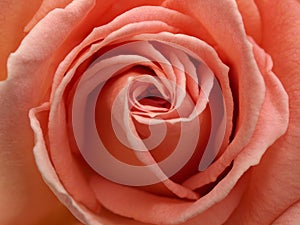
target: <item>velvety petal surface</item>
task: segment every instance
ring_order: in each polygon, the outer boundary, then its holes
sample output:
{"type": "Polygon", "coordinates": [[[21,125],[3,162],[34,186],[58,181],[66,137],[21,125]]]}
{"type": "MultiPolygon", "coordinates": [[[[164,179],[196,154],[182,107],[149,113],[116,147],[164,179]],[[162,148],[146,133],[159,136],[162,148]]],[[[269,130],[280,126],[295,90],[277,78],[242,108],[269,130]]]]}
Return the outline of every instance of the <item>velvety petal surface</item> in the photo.
{"type": "MultiPolygon", "coordinates": [[[[28,113],[31,108],[36,106],[43,101],[51,85],[48,79],[52,76],[39,76],[43,71],[47,71],[49,67],[49,61],[53,53],[62,40],[59,35],[49,41],[53,45],[45,46],[47,41],[36,43],[36,39],[45,38],[45,30],[49,29],[49,25],[43,24],[34,28],[25,38],[17,51],[11,55],[8,61],[8,79],[0,83],[0,93],[1,115],[0,128],[1,132],[0,136],[1,162],[1,186],[0,190],[1,194],[1,224],[11,224],[18,223],[21,217],[24,224],[33,224],[38,222],[47,217],[47,214],[52,214],[54,218],[59,216],[63,220],[64,214],[66,214],[66,221],[70,216],[60,205],[41,179],[34,162],[32,151],[34,144],[33,134],[28,119],[28,113]]],[[[14,9],[15,2],[9,1],[7,4],[8,8],[3,6],[1,10],[8,9],[7,16],[8,20],[10,13],[17,15],[22,13],[17,12],[23,7],[29,10],[24,14],[29,17],[32,11],[27,8],[35,5],[26,3],[26,7],[20,4],[14,9]]],[[[9,27],[19,29],[24,29],[22,21],[18,27],[8,23],[9,27]]],[[[15,46],[19,41],[19,33],[13,30],[18,37],[15,46]]],[[[73,17],[73,23],[79,18],[73,17]]],[[[64,24],[67,26],[72,22],[64,24]]],[[[53,32],[52,27],[49,32],[53,32]]]]}
{"type": "Polygon", "coordinates": [[[284,216],[278,220],[285,224],[298,223],[297,206],[296,202],[300,199],[300,175],[299,171],[300,161],[300,156],[299,152],[300,144],[299,140],[300,136],[300,130],[298,125],[300,120],[300,100],[299,102],[300,88],[299,70],[300,46],[299,30],[300,24],[299,16],[300,10],[300,5],[299,1],[269,1],[255,1],[261,14],[263,31],[262,40],[262,46],[272,57],[274,64],[273,70],[283,85],[289,97],[289,125],[287,131],[284,136],[274,143],[266,153],[259,165],[252,170],[251,182],[240,205],[227,224],[234,224],[242,219],[245,224],[253,223],[270,224],[278,217],[286,212],[290,214],[290,219],[284,216]],[[289,212],[289,207],[291,207],[291,211],[289,212]]]}
{"type": "Polygon", "coordinates": [[[16,50],[19,45],[26,34],[24,31],[25,26],[31,19],[35,14],[36,11],[41,4],[41,0],[20,1],[6,0],[1,0],[0,3],[0,53],[1,51],[0,58],[0,81],[7,78],[7,61],[9,54],[16,50]]]}

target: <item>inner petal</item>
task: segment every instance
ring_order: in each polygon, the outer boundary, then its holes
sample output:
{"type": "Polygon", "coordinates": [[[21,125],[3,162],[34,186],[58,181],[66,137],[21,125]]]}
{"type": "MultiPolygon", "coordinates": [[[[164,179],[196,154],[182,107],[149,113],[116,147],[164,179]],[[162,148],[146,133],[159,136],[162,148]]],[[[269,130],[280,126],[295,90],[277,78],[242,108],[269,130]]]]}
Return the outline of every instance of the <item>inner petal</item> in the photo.
{"type": "Polygon", "coordinates": [[[156,115],[160,113],[164,113],[168,111],[171,107],[171,101],[170,91],[172,90],[167,90],[165,86],[161,83],[159,78],[154,76],[142,75],[137,78],[133,80],[129,90],[131,109],[132,112],[139,112],[146,116],[154,117],[156,115]]]}

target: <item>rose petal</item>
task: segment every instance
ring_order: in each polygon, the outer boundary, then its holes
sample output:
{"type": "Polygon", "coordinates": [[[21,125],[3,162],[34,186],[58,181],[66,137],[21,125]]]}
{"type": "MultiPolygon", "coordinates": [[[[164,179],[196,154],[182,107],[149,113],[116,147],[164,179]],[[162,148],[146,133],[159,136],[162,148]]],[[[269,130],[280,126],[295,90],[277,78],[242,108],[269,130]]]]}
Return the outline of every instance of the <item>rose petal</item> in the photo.
{"type": "Polygon", "coordinates": [[[219,204],[214,202],[214,206],[185,224],[184,222],[197,215],[198,208],[201,208],[201,212],[208,208],[207,204],[205,203],[211,201],[207,198],[198,200],[199,205],[194,203],[170,198],[166,198],[148,193],[134,188],[123,186],[97,177],[91,178],[91,186],[94,190],[99,201],[107,208],[115,213],[147,223],[160,224],[184,224],[189,225],[197,223],[209,224],[211,225],[225,221],[230,214],[234,209],[238,203],[241,197],[246,184],[247,177],[241,180],[231,193],[221,202],[219,204]]]}
{"type": "Polygon", "coordinates": [[[299,79],[299,72],[300,43],[299,34],[300,24],[299,20],[300,6],[299,1],[287,1],[283,2],[275,0],[276,1],[255,1],[258,7],[262,18],[262,24],[264,31],[262,39],[262,44],[266,50],[271,54],[274,62],[274,71],[282,83],[289,97],[289,106],[290,116],[288,129],[284,136],[279,139],[267,152],[258,166],[254,168],[252,178],[252,183],[249,187],[238,209],[233,215],[229,224],[234,224],[233,222],[242,218],[247,223],[254,223],[269,224],[300,199],[300,177],[299,168],[300,156],[299,152],[300,144],[300,130],[298,125],[300,120],[299,79]]]}
{"type": "Polygon", "coordinates": [[[32,153],[33,144],[33,134],[28,121],[28,112],[31,105],[30,99],[26,99],[26,95],[20,94],[27,89],[21,84],[18,86],[4,80],[0,84],[0,111],[1,115],[0,124],[0,207],[1,214],[0,219],[0,224],[6,225],[19,223],[22,217],[22,224],[42,224],[44,218],[51,214],[53,219],[62,218],[66,217],[66,223],[71,217],[49,190],[43,181],[36,167],[32,153]]]}
{"type": "MultiPolygon", "coordinates": [[[[34,166],[34,162],[32,157],[33,139],[33,134],[28,121],[28,113],[29,109],[39,104],[43,100],[51,85],[50,81],[52,76],[44,73],[45,76],[40,76],[42,72],[48,71],[49,67],[49,62],[53,54],[63,39],[57,32],[57,36],[48,36],[45,34],[55,32],[59,26],[54,29],[50,28],[47,23],[55,22],[55,18],[51,20],[52,14],[26,36],[21,45],[16,52],[11,55],[8,61],[8,78],[5,82],[1,82],[1,132],[1,147],[2,153],[9,153],[1,156],[1,171],[6,172],[11,176],[9,179],[1,180],[1,207],[5,207],[1,212],[9,212],[0,217],[3,223],[14,223],[14,219],[24,218],[24,224],[26,219],[32,223],[44,216],[51,211],[53,207],[57,207],[57,203],[41,182],[38,174],[34,166]],[[45,38],[43,42],[35,42],[41,37],[45,38]],[[29,204],[31,207],[32,211],[27,210],[29,204]],[[49,204],[44,204],[45,200],[49,204]],[[16,167],[16,162],[19,162],[16,167]]],[[[62,20],[67,23],[59,23],[67,29],[71,29],[86,11],[87,7],[79,11],[80,5],[77,8],[78,16],[62,20]]],[[[71,6],[65,13],[67,14],[73,10],[71,6]]]]}
{"type": "MultiPolygon", "coordinates": [[[[115,102],[116,95],[118,95],[120,91],[119,89],[126,88],[126,83],[127,85],[127,89],[130,82],[127,82],[128,77],[134,77],[135,73],[127,73],[129,74],[119,76],[121,77],[111,84],[105,85],[101,94],[103,98],[100,98],[96,108],[97,110],[95,115],[101,115],[100,119],[96,116],[96,120],[101,133],[100,132],[101,139],[107,140],[106,145],[110,146],[111,150],[121,159],[128,159],[130,163],[134,163],[136,159],[135,155],[131,153],[131,151],[127,149],[122,145],[117,145],[119,142],[113,138],[115,137],[115,132],[110,123],[111,120],[110,111],[116,112],[112,116],[122,120],[118,123],[124,124],[124,120],[129,124],[133,123],[125,119],[130,117],[128,114],[130,110],[124,107],[117,108],[117,111],[113,110],[111,105],[115,102]],[[120,115],[116,115],[116,113],[120,113],[120,115]],[[102,129],[105,133],[101,132],[102,129]],[[108,117],[104,116],[108,114],[108,117]],[[109,125],[105,122],[109,122],[109,125]]],[[[86,71],[83,75],[83,85],[79,85],[77,92],[75,97],[76,102],[74,103],[78,109],[85,108],[76,104],[88,101],[86,96],[90,96],[90,92],[103,81],[105,81],[110,78],[110,74],[115,72],[105,71],[100,66],[103,65],[102,67],[114,70],[118,70],[120,66],[123,67],[122,63],[128,58],[130,63],[135,63],[136,58],[144,58],[139,56],[134,57],[127,55],[127,56],[111,58],[96,63],[88,69],[86,71]],[[100,70],[103,76],[96,76],[100,70]],[[81,98],[79,103],[76,99],[81,98]]],[[[185,188],[170,181],[165,181],[166,186],[172,191],[180,196],[194,199],[198,197],[196,194],[185,188]]],[[[75,118],[76,123],[74,128],[77,133],[85,132],[84,125],[78,127],[79,120],[75,118]]],[[[152,162],[147,164],[155,163],[150,154],[139,157],[141,157],[148,162],[152,162]]],[[[127,95],[120,97],[122,102],[127,102],[127,95]]],[[[79,142],[79,148],[83,148],[81,143],[87,143],[84,140],[79,142]]],[[[129,136],[127,127],[125,122],[125,132],[129,136]]],[[[96,148],[93,143],[88,149],[96,148]]],[[[137,145],[136,141],[129,144],[137,145]]],[[[57,158],[59,156],[54,155],[53,158],[57,158]]],[[[156,170],[157,174],[162,172],[156,170]]],[[[87,141],[88,143],[92,143],[92,141],[87,141]]],[[[117,107],[118,103],[116,103],[117,107]]]]}
{"type": "MultiPolygon", "coordinates": [[[[198,23],[188,16],[185,15],[172,10],[166,9],[162,7],[143,6],[141,7],[135,8],[115,18],[112,22],[102,26],[96,28],[87,36],[85,40],[80,43],[77,47],[73,49],[67,57],[61,64],[56,73],[53,86],[53,89],[56,89],[58,84],[61,80],[66,71],[81,50],[95,42],[101,40],[107,36],[112,32],[120,30],[119,32],[116,32],[115,37],[111,36],[108,40],[112,41],[112,39],[121,39],[127,34],[134,31],[129,31],[134,27],[134,23],[138,23],[140,22],[144,25],[149,24],[148,27],[144,27],[141,25],[138,29],[140,33],[148,33],[155,29],[151,28],[150,30],[150,21],[156,22],[161,21],[161,29],[159,32],[159,25],[156,25],[156,34],[163,31],[178,32],[178,24],[180,29],[185,33],[197,36],[201,36],[208,37],[205,39],[212,40],[203,28],[198,26],[198,23]],[[192,29],[196,27],[199,29],[192,29]],[[124,27],[124,29],[120,28],[124,27]]],[[[81,28],[80,32],[84,32],[82,31],[87,29],[84,27],[79,27],[81,28]]],[[[77,28],[74,32],[78,33],[77,28]]],[[[73,43],[65,43],[73,45],[73,43]]],[[[100,13],[98,11],[97,15],[100,13]]]]}
{"type": "Polygon", "coordinates": [[[40,7],[31,20],[26,26],[25,29],[26,32],[30,31],[39,21],[45,17],[48,13],[54,9],[59,8],[63,8],[68,5],[71,1],[72,0],[54,0],[56,1],[50,0],[42,0],[42,5],[41,3],[40,7]]]}
{"type": "Polygon", "coordinates": [[[239,9],[242,16],[244,25],[246,30],[246,33],[254,39],[256,43],[260,44],[261,42],[262,30],[261,24],[261,20],[259,12],[254,0],[236,0],[239,9]]]}
{"type": "MultiPolygon", "coordinates": [[[[48,25],[43,24],[37,28],[25,37],[21,45],[16,52],[12,54],[8,61],[8,79],[1,83],[1,131],[6,131],[1,134],[1,147],[2,153],[8,152],[9,154],[2,155],[1,164],[3,172],[8,170],[7,174],[10,174],[10,178],[1,181],[1,207],[5,207],[1,212],[9,212],[0,217],[3,223],[14,223],[13,221],[19,222],[19,218],[23,218],[23,222],[33,223],[51,211],[53,207],[57,207],[57,204],[50,193],[48,193],[35,170],[31,150],[33,146],[33,135],[28,122],[28,110],[40,103],[51,83],[46,81],[48,76],[41,78],[41,71],[47,71],[49,67],[48,60],[62,40],[59,36],[52,37],[51,41],[44,36],[47,31],[51,33],[54,29],[49,29],[48,25]],[[35,43],[40,37],[45,37],[45,42],[35,43]],[[18,167],[11,161],[17,162],[21,161],[18,167]],[[32,211],[28,211],[28,205],[31,206],[32,211]],[[44,46],[46,42],[49,46],[44,46]],[[44,204],[45,200],[49,204],[44,204]]],[[[78,18],[74,17],[72,27],[78,18]]],[[[16,13],[13,9],[11,13],[16,13]]]]}
{"type": "Polygon", "coordinates": [[[88,208],[94,211],[98,211],[99,205],[96,201],[94,195],[90,189],[87,182],[86,177],[88,174],[82,165],[84,163],[82,160],[78,160],[72,153],[70,146],[67,140],[68,139],[67,130],[67,123],[66,119],[65,106],[63,102],[55,109],[55,111],[51,110],[50,114],[48,131],[49,143],[49,148],[51,159],[57,172],[65,187],[74,198],[77,201],[83,204],[88,208]]]}
{"type": "Polygon", "coordinates": [[[32,17],[36,11],[40,4],[40,1],[35,0],[25,1],[21,2],[17,0],[13,1],[14,0],[2,0],[0,3],[0,53],[1,51],[0,58],[0,81],[6,79],[7,75],[7,67],[6,65],[9,54],[17,49],[21,41],[25,36],[24,27],[32,17]]]}
{"type": "MultiPolygon", "coordinates": [[[[107,44],[108,40],[112,41],[115,38],[119,38],[125,35],[125,37],[128,36],[128,32],[130,33],[128,28],[134,28],[134,25],[135,26],[140,24],[130,24],[120,29],[121,32],[118,33],[116,32],[111,33],[106,40],[102,45],[107,44]]],[[[64,79],[60,88],[59,92],[56,93],[56,99],[53,103],[55,106],[60,100],[60,96],[64,89],[63,85],[64,87],[68,82],[69,78],[71,77],[67,75],[64,79]]],[[[140,27],[135,27],[135,28],[136,29],[131,29],[135,32],[143,32],[144,28],[148,33],[149,31],[149,27],[145,27],[145,22],[144,20],[140,27]],[[140,29],[142,28],[143,30],[140,29]]],[[[101,30],[94,30],[97,31],[94,35],[96,37],[100,35],[104,35],[103,32],[98,32],[101,30]]],[[[61,69],[64,67],[61,67],[58,71],[57,75],[60,76],[63,74],[61,69]]],[[[65,61],[67,64],[62,65],[64,66],[68,65],[70,63],[69,59],[65,61]]],[[[54,83],[53,88],[53,90],[52,95],[56,89],[56,85],[54,83]]],[[[84,60],[84,57],[81,57],[81,60],[76,64],[80,63],[80,61],[84,60]]],[[[150,25],[152,23],[154,26],[156,21],[152,21],[154,22],[149,23],[150,25]]],[[[93,51],[91,52],[96,52],[96,48],[92,49],[93,51]]],[[[159,29],[160,26],[156,26],[156,30],[159,29]]],[[[124,19],[120,19],[118,20],[124,22],[124,19]]],[[[110,30],[109,29],[105,28],[106,32],[110,30]]],[[[74,69],[73,71],[70,75],[74,74],[74,69]]],[[[164,9],[163,12],[165,11],[169,12],[169,11],[164,9]]],[[[59,77],[58,79],[56,82],[59,82],[59,77]]],[[[118,27],[121,24],[117,24],[118,27]]],[[[74,50],[78,52],[78,49],[74,50]]],[[[151,14],[149,14],[150,19],[151,14]]],[[[161,30],[166,30],[165,28],[161,30]]],[[[136,18],[138,17],[133,17],[136,18]]]]}
{"type": "MultiPolygon", "coordinates": [[[[44,135],[41,127],[41,123],[37,117],[39,113],[49,110],[49,102],[30,110],[29,114],[31,126],[34,132],[35,136],[35,145],[33,150],[36,162],[45,182],[47,183],[50,188],[60,201],[65,204],[65,205],[72,213],[77,218],[81,221],[87,223],[92,222],[96,225],[101,225],[101,224],[92,212],[91,212],[83,206],[77,203],[70,195],[65,189],[61,183],[51,162],[46,148],[46,144],[44,140],[44,135]]],[[[42,204],[45,205],[45,202],[42,204]]]]}
{"type": "Polygon", "coordinates": [[[206,29],[214,39],[217,44],[216,50],[220,53],[221,58],[230,65],[230,74],[231,88],[235,99],[235,103],[239,103],[235,107],[238,117],[236,121],[234,137],[232,141],[222,156],[208,168],[203,173],[204,180],[210,179],[212,183],[226,169],[232,161],[249,141],[254,132],[265,94],[265,88],[262,76],[256,64],[253,54],[251,45],[247,38],[240,13],[235,1],[225,0],[221,2],[212,0],[206,1],[194,0],[186,2],[175,0],[167,0],[164,6],[183,12],[187,13],[197,19],[206,29]]]}
{"type": "Polygon", "coordinates": [[[298,201],[298,202],[289,207],[283,214],[272,223],[272,225],[283,225],[281,224],[290,225],[296,225],[299,223],[300,219],[300,201],[298,201]]]}
{"type": "MultiPolygon", "coordinates": [[[[154,35],[150,34],[146,34],[138,35],[131,39],[155,40],[157,39],[165,42],[174,44],[177,46],[182,46],[198,55],[208,66],[212,71],[219,82],[222,89],[222,93],[224,98],[226,110],[226,124],[227,128],[223,138],[223,144],[219,151],[219,156],[224,152],[225,148],[224,146],[228,146],[229,137],[232,127],[232,107],[233,107],[231,91],[229,87],[228,72],[227,68],[221,61],[218,57],[213,49],[209,46],[198,39],[180,34],[172,35],[166,32],[154,35]]],[[[215,178],[220,174],[216,175],[222,170],[224,170],[223,165],[215,165],[218,169],[214,171],[215,175],[209,174],[210,172],[207,173],[207,169],[200,174],[205,175],[202,177],[207,177],[203,180],[210,182],[206,178],[213,179],[215,178]]],[[[213,169],[208,169],[209,170],[215,170],[213,169]]]]}

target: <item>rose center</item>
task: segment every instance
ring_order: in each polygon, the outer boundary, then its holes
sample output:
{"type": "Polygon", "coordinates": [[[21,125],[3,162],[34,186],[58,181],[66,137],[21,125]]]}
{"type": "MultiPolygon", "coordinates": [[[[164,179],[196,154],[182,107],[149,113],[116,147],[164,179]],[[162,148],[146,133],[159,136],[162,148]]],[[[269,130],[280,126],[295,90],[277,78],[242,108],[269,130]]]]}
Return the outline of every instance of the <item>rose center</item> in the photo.
{"type": "Polygon", "coordinates": [[[129,101],[132,114],[133,113],[142,113],[146,116],[150,116],[146,113],[164,113],[168,112],[171,108],[171,101],[169,92],[165,86],[161,83],[158,77],[150,75],[141,75],[141,76],[131,81],[132,82],[129,89],[129,101]]]}

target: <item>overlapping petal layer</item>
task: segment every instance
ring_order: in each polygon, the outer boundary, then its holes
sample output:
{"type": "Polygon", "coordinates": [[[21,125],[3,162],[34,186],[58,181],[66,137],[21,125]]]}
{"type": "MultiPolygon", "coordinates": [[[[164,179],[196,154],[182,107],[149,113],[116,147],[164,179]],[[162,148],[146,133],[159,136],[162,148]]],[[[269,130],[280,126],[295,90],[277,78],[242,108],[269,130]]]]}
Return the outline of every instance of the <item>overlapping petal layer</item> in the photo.
{"type": "MultiPolygon", "coordinates": [[[[30,117],[36,140],[34,151],[38,166],[48,184],[64,204],[83,222],[96,224],[129,221],[107,212],[106,208],[117,214],[150,223],[176,224],[180,223],[193,224],[196,220],[208,224],[223,223],[235,209],[242,198],[241,207],[228,222],[239,220],[239,210],[249,209],[248,203],[258,201],[252,194],[260,188],[253,184],[246,188],[247,181],[257,180],[266,187],[271,184],[267,180],[261,181],[260,173],[262,169],[277,161],[286,143],[296,143],[298,129],[296,125],[298,116],[297,105],[297,72],[294,57],[299,55],[297,44],[289,43],[295,50],[294,54],[284,52],[286,45],[281,45],[282,49],[274,49],[272,44],[280,42],[280,38],[270,41],[272,31],[265,28],[270,22],[264,14],[264,8],[270,6],[273,11],[283,9],[265,1],[255,4],[249,1],[252,10],[247,11],[245,1],[203,1],[193,0],[188,2],[165,0],[162,6],[145,6],[134,8],[146,2],[142,1],[116,4],[93,1],[74,1],[65,8],[53,10],[35,26],[32,26],[54,6],[46,0],[28,28],[33,28],[20,47],[9,59],[7,87],[24,92],[23,98],[15,97],[23,111],[20,123],[24,124],[25,112],[32,108],[30,117]],[[220,150],[215,152],[213,164],[207,163],[203,172],[198,172],[199,161],[206,151],[193,155],[187,166],[170,178],[160,166],[155,166],[152,173],[162,178],[162,183],[144,188],[127,187],[106,180],[94,172],[83,159],[80,150],[72,137],[72,100],[83,76],[95,59],[115,48],[129,42],[144,42],[142,47],[136,47],[129,59],[139,59],[133,71],[118,71],[114,76],[123,75],[121,79],[116,79],[104,87],[104,91],[98,100],[96,112],[102,115],[110,111],[121,90],[126,90],[120,98],[126,103],[119,113],[118,122],[125,123],[121,126],[124,132],[129,128],[136,128],[136,137],[147,136],[146,126],[151,118],[160,117],[169,122],[168,128],[176,131],[174,137],[179,134],[176,122],[183,123],[177,114],[186,119],[194,119],[203,112],[199,119],[202,130],[211,128],[205,121],[209,116],[207,97],[212,93],[214,81],[204,76],[208,70],[213,74],[224,95],[226,129],[220,150]],[[288,120],[287,96],[279,81],[271,70],[272,64],[270,59],[247,35],[253,36],[254,40],[271,52],[275,63],[275,72],[279,74],[290,98],[290,126],[284,139],[271,145],[286,131],[288,120]],[[156,98],[159,94],[160,102],[150,98],[140,99],[150,87],[156,98]],[[187,55],[196,55],[206,67],[198,68],[187,55]],[[176,50],[158,49],[154,42],[176,46],[176,50]],[[258,164],[268,148],[275,149],[273,154],[267,154],[258,167],[249,168],[258,164]],[[292,61],[281,66],[282,52],[292,61]],[[207,193],[200,188],[213,184],[207,193]],[[46,41],[36,44],[36,40],[41,38],[46,41]],[[261,27],[266,33],[257,32],[261,27]],[[136,69],[142,63],[143,70],[136,69]],[[259,14],[260,9],[262,21],[258,20],[259,14]],[[198,78],[195,71],[203,75],[198,78]],[[139,196],[145,199],[139,203],[139,196]],[[25,91],[30,87],[34,92],[25,91]],[[98,20],[99,13],[103,19],[98,20]],[[198,88],[199,79],[202,86],[198,88]],[[214,217],[215,212],[221,216],[214,217]],[[42,106],[34,108],[43,102],[42,106]]],[[[157,149],[152,152],[136,152],[131,156],[121,154],[112,147],[119,159],[147,166],[168,158],[170,152],[157,149]]],[[[277,215],[296,201],[299,196],[296,182],[287,186],[292,187],[296,197],[287,199],[276,211],[277,215]]],[[[127,137],[130,148],[137,147],[135,136],[127,137]]],[[[295,27],[288,26],[282,25],[288,35],[295,33],[295,27]]],[[[106,81],[106,77],[101,74],[100,80],[92,80],[90,87],[97,86],[97,82],[106,81]]],[[[274,209],[264,221],[269,223],[274,218],[274,209]]],[[[117,56],[112,62],[106,61],[106,65],[120,63],[117,56]]],[[[99,116],[98,133],[104,127],[99,116]]],[[[291,149],[287,158],[297,155],[291,149]]],[[[250,222],[254,218],[242,211],[250,222]]],[[[277,169],[264,170],[267,174],[279,170],[277,169]]],[[[110,140],[113,128],[106,143],[116,143],[110,140]]],[[[26,131],[27,141],[33,135],[26,131]]],[[[259,192],[260,199],[265,197],[264,192],[259,192]]],[[[295,15],[285,15],[288,21],[295,15]]],[[[199,150],[208,142],[204,139],[199,150]]],[[[296,167],[297,158],[290,165],[296,167]]],[[[274,193],[281,196],[275,186],[274,193]]],[[[161,0],[150,4],[162,4],[161,0]]],[[[211,125],[215,118],[210,116],[211,125]]],[[[62,8],[68,1],[62,1],[62,8]]],[[[141,141],[139,147],[145,145],[141,141]]]]}

